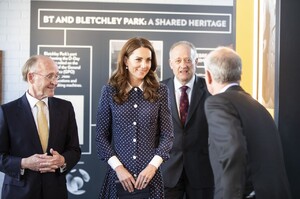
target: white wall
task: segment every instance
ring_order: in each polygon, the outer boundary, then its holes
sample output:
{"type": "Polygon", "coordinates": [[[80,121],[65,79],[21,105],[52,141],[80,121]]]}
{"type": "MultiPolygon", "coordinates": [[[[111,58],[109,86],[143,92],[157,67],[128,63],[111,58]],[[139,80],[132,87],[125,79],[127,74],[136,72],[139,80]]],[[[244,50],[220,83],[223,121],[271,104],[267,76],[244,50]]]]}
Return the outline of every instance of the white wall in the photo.
{"type": "MultiPolygon", "coordinates": [[[[24,62],[28,59],[29,55],[29,44],[30,22],[30,0],[0,0],[0,49],[3,53],[2,70],[2,77],[0,77],[0,81],[2,81],[2,98],[1,102],[5,103],[17,98],[25,93],[27,84],[22,80],[21,75],[21,68],[24,62]]],[[[2,188],[3,175],[0,171],[0,193],[2,188]]]]}
{"type": "Polygon", "coordinates": [[[0,0],[0,50],[3,51],[3,56],[2,77],[0,77],[2,82],[2,103],[5,103],[21,96],[25,92],[27,84],[22,80],[21,75],[21,68],[24,62],[28,59],[29,55],[29,44],[30,22],[30,0],[0,0]]]}

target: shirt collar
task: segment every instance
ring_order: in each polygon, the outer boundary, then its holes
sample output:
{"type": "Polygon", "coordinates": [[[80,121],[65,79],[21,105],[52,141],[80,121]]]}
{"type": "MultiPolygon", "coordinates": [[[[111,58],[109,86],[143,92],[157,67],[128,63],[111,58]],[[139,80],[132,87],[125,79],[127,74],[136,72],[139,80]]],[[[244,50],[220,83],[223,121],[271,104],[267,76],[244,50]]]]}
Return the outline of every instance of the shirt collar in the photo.
{"type": "Polygon", "coordinates": [[[223,93],[224,92],[229,88],[233,86],[238,86],[239,84],[235,82],[236,83],[230,83],[228,84],[219,91],[219,93],[223,93]]]}
{"type": "MultiPolygon", "coordinates": [[[[181,87],[185,85],[183,85],[182,85],[176,77],[175,75],[174,78],[174,86],[175,90],[179,90],[180,88],[181,87]]],[[[195,75],[193,75],[193,76],[189,82],[185,84],[187,86],[192,90],[194,83],[195,79],[195,75]]]]}
{"type": "MultiPolygon", "coordinates": [[[[41,101],[31,96],[28,92],[27,90],[26,95],[26,96],[31,108],[34,108],[37,102],[39,101],[41,101]]],[[[43,97],[42,101],[44,101],[44,102],[48,108],[48,97],[44,98],[43,97]]]]}

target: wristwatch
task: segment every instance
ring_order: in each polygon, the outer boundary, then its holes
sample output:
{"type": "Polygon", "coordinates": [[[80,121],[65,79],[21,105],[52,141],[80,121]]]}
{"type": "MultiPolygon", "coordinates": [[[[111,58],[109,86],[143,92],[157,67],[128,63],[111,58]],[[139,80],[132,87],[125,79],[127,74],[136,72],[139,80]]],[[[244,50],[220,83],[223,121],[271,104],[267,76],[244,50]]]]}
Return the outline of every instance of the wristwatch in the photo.
{"type": "Polygon", "coordinates": [[[62,173],[66,171],[67,169],[67,164],[65,162],[60,168],[60,173],[62,173]]]}

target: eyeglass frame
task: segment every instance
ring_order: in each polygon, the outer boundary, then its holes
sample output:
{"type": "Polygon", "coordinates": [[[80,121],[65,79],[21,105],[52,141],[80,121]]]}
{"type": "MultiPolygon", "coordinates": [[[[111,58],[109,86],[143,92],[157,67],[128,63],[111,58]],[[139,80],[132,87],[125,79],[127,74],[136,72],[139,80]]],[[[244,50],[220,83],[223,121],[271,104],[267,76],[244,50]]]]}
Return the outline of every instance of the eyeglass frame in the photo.
{"type": "Polygon", "coordinates": [[[56,80],[60,79],[60,75],[54,73],[50,73],[46,75],[41,74],[36,72],[33,72],[33,74],[36,74],[41,76],[45,78],[50,81],[56,80]]]}
{"type": "Polygon", "coordinates": [[[192,65],[191,64],[193,63],[193,59],[190,57],[186,57],[188,58],[179,59],[181,58],[172,59],[172,60],[176,65],[180,65],[182,62],[182,61],[186,64],[192,65]]]}

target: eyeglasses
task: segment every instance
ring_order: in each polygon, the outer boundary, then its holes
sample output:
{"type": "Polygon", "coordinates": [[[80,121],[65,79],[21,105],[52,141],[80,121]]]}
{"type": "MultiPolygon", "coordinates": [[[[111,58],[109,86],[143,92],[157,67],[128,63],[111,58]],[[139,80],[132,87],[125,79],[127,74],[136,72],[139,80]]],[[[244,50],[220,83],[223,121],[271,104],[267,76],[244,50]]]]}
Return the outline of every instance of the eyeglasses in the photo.
{"type": "Polygon", "coordinates": [[[177,58],[179,59],[175,59],[174,62],[174,63],[178,65],[182,63],[182,61],[187,64],[192,64],[193,60],[191,58],[187,58],[181,59],[177,58]]]}
{"type": "Polygon", "coordinates": [[[41,76],[49,80],[49,81],[58,80],[60,77],[58,74],[52,73],[45,75],[34,72],[34,74],[40,75],[41,76]]]}

